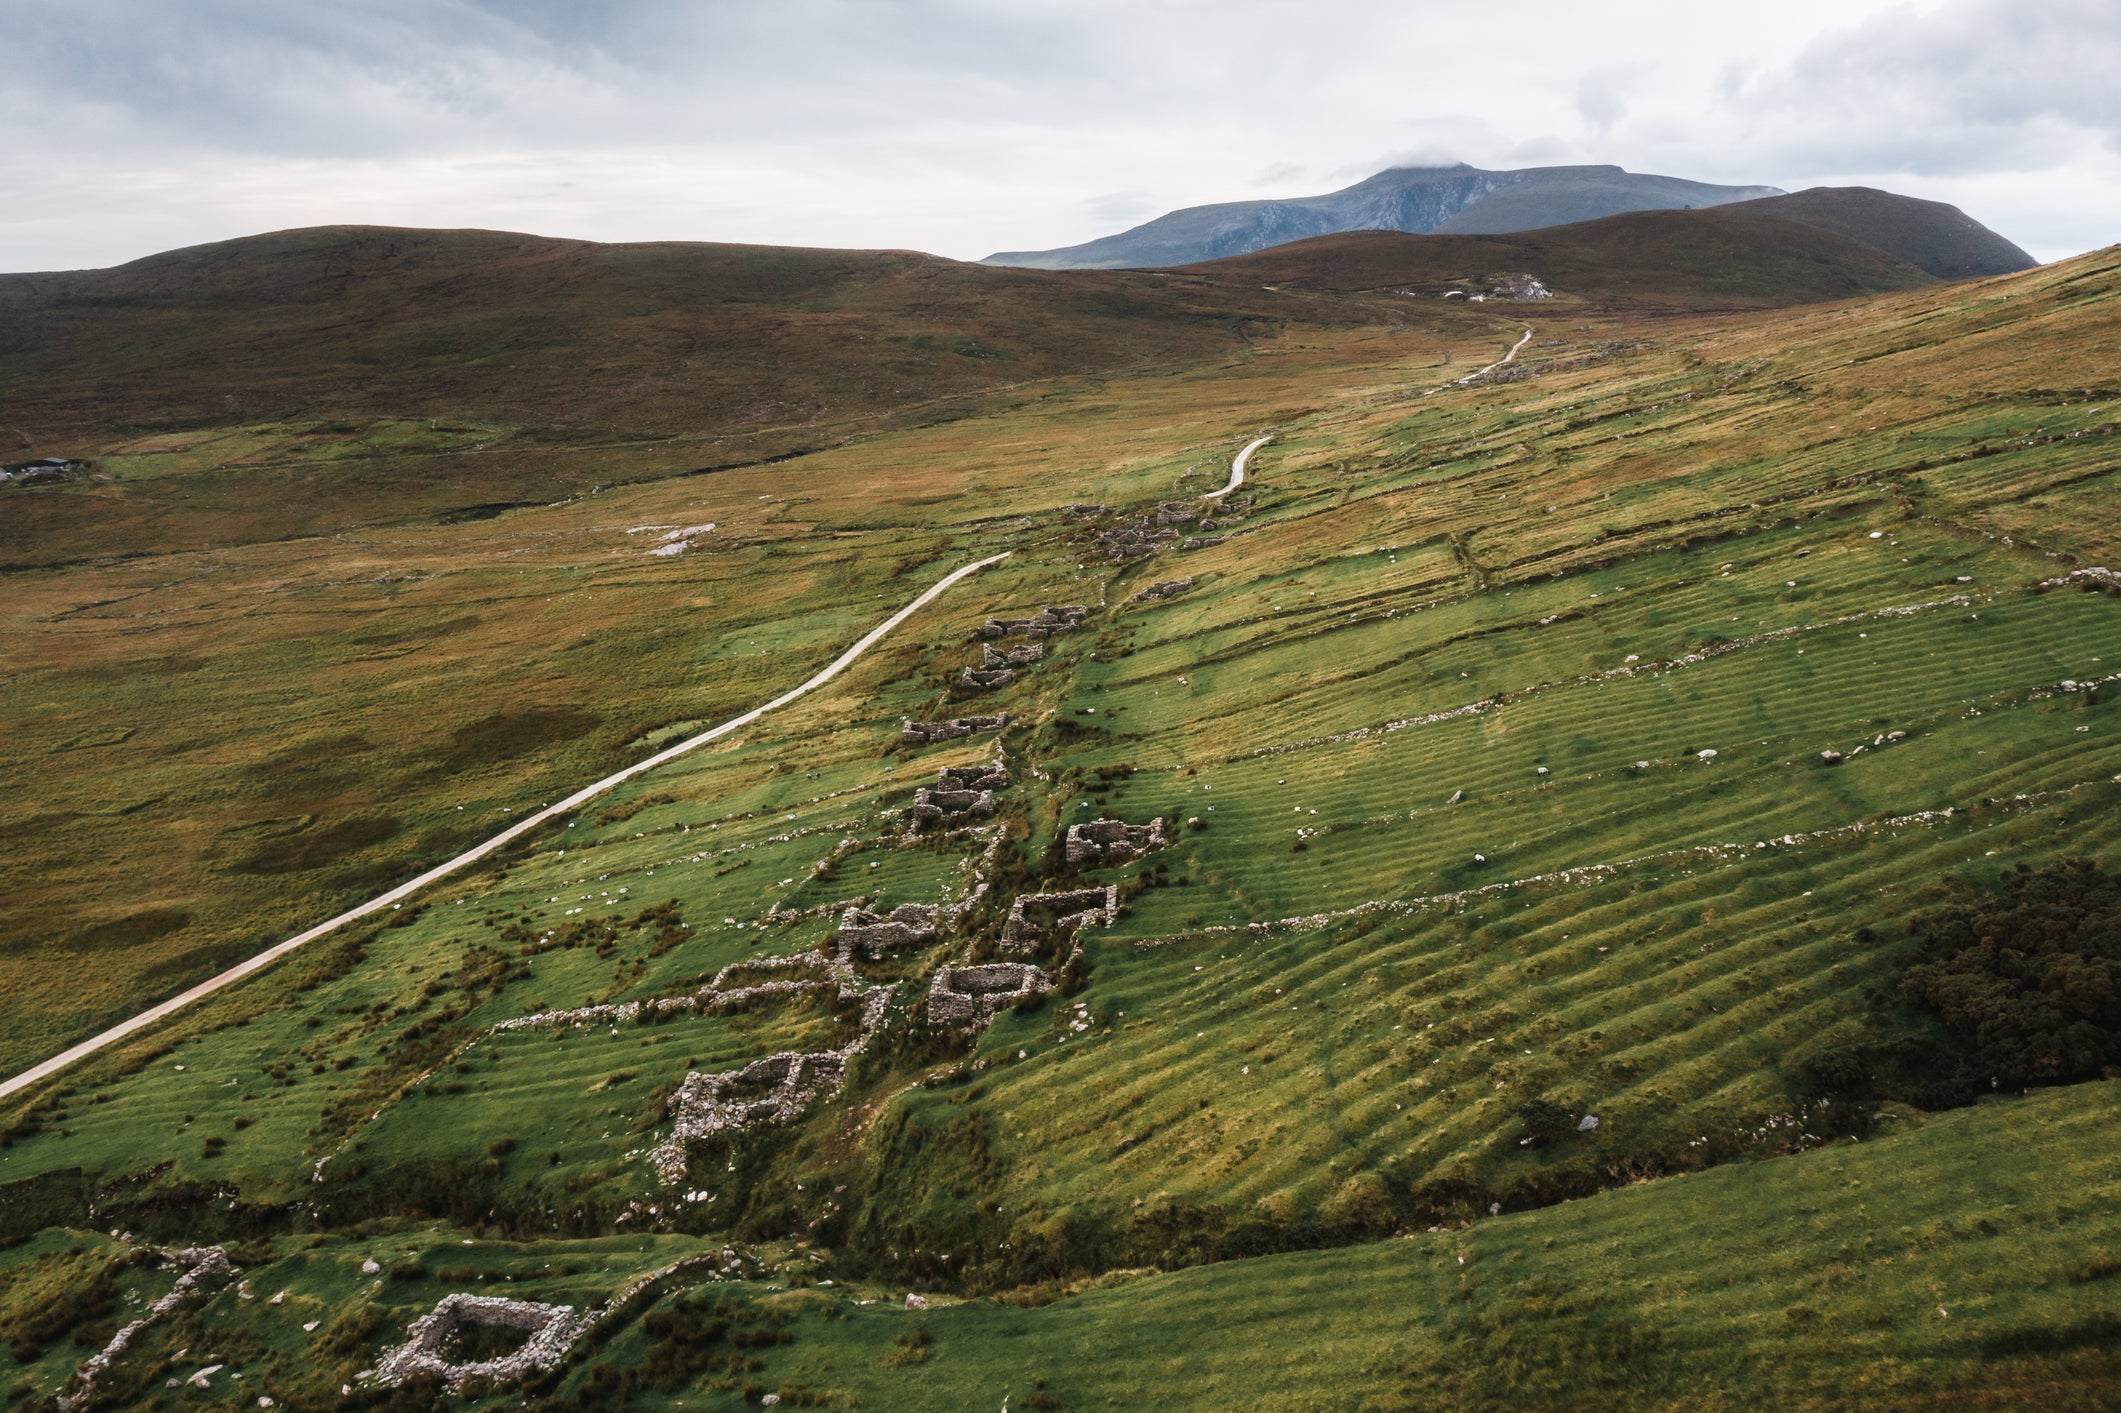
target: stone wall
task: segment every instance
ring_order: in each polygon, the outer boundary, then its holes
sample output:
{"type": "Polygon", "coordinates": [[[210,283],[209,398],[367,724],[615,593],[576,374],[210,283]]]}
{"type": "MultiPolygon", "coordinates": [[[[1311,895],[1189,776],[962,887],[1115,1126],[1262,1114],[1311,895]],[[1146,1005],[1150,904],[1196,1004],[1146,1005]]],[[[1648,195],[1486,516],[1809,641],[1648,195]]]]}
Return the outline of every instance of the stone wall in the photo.
{"type": "Polygon", "coordinates": [[[921,745],[962,738],[983,731],[999,731],[1005,728],[1008,720],[1006,712],[993,715],[961,717],[932,722],[904,721],[901,733],[901,744],[921,745]]]}
{"type": "Polygon", "coordinates": [[[981,669],[968,666],[960,672],[959,685],[980,690],[994,689],[1006,685],[1015,679],[1014,669],[1004,668],[981,669]]]}
{"type": "Polygon", "coordinates": [[[1142,590],[1134,596],[1136,600],[1160,600],[1170,598],[1192,586],[1193,578],[1189,575],[1178,579],[1158,582],[1142,590]]]}
{"type": "Polygon", "coordinates": [[[886,915],[851,907],[842,917],[838,934],[841,949],[874,959],[891,950],[934,942],[938,935],[938,909],[935,905],[901,904],[886,915]]]}
{"type": "Polygon", "coordinates": [[[127,1348],[139,1333],[212,1285],[229,1277],[235,1270],[225,1251],[218,1247],[190,1247],[163,1255],[184,1269],[169,1292],[151,1304],[145,1312],[118,1330],[101,1350],[81,1365],[53,1401],[61,1413],[74,1413],[92,1403],[96,1378],[127,1348]]]}
{"type": "Polygon", "coordinates": [[[1059,606],[1043,606],[1038,614],[1027,618],[989,618],[981,629],[981,636],[992,640],[1017,633],[1033,641],[1061,635],[1077,629],[1088,610],[1086,605],[1063,605],[1059,606]]]}
{"type": "Polygon", "coordinates": [[[986,1019],[1016,1004],[1020,999],[1049,991],[1053,982],[1039,967],[1018,963],[1001,963],[978,966],[945,966],[937,970],[928,993],[928,1012],[930,1023],[947,1024],[986,1019]]]}
{"type": "Polygon", "coordinates": [[[572,1307],[453,1292],[407,1329],[407,1343],[392,1352],[376,1367],[375,1380],[390,1387],[424,1375],[438,1379],[454,1389],[473,1378],[511,1382],[557,1366],[593,1320],[572,1307]],[[530,1336],[522,1347],[498,1359],[452,1365],[441,1356],[449,1340],[467,1325],[482,1325],[523,1330],[530,1336]]]}
{"type": "Polygon", "coordinates": [[[1025,956],[1036,954],[1050,942],[1058,944],[1056,952],[1063,950],[1083,926],[1110,924],[1118,914],[1118,887],[1114,885],[1052,894],[1019,895],[1013,903],[1000,942],[1000,950],[1006,955],[1025,956]]]}
{"type": "Polygon", "coordinates": [[[1129,825],[1117,820],[1096,820],[1069,825],[1065,840],[1065,857],[1070,866],[1083,867],[1124,863],[1168,843],[1163,820],[1157,817],[1146,825],[1129,825]]]}

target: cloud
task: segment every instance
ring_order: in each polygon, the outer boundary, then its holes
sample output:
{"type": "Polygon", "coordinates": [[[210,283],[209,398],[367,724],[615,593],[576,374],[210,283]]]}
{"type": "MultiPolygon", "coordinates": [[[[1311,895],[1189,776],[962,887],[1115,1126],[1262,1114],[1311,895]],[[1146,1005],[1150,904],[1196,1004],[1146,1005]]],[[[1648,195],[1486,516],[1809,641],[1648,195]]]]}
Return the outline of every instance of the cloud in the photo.
{"type": "Polygon", "coordinates": [[[1486,11],[1472,0],[1313,0],[1299,25],[1268,0],[352,0],[7,0],[0,4],[0,51],[38,81],[38,102],[13,104],[0,157],[0,269],[79,267],[262,229],[329,222],[505,226],[600,239],[694,239],[923,248],[960,256],[1073,243],[1182,205],[1343,187],[1389,165],[1611,163],[1709,180],[1801,185],[1857,179],[1965,201],[2035,250],[2059,250],[2101,229],[2121,233],[2121,120],[2109,74],[2121,69],[2121,7],[2104,0],[1781,0],[1773,7],[1672,7],[1667,0],[1517,0],[1507,72],[1479,61],[1486,11]]]}

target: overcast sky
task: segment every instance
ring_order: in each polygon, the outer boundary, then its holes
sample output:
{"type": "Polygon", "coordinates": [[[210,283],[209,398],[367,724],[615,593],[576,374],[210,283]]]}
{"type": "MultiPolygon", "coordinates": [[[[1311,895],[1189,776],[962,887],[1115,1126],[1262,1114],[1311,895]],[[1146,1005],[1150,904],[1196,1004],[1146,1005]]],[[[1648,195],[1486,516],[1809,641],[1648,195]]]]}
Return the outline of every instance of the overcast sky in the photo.
{"type": "Polygon", "coordinates": [[[0,270],[102,266],[177,246],[292,226],[339,223],[490,227],[605,240],[678,239],[921,249],[960,258],[1079,242],[1186,204],[1332,190],[1394,163],[1462,160],[1488,168],[1598,161],[1700,180],[1781,185],[1867,184],[1952,202],[2046,260],[2121,239],[2121,0],[1780,0],[1762,5],[1564,0],[760,0],[0,0],[0,53],[10,58],[0,166],[0,270]]]}

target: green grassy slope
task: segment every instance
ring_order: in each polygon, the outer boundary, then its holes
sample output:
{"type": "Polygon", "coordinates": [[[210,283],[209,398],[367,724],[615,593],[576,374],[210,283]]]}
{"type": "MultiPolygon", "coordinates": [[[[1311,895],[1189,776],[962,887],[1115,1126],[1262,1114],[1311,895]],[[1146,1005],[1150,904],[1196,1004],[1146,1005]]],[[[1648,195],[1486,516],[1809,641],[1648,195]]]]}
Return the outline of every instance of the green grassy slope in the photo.
{"type": "MultiPolygon", "coordinates": [[[[622,1379],[628,1407],[743,1407],[767,1391],[857,1408],[1011,1407],[1508,1408],[1862,1408],[2105,1407],[2121,1380],[2113,1350],[2120,1172],[2109,1140],[2117,1096],[2111,1083],[1986,1102],[1860,1144],[1625,1189],[1582,1201],[1352,1248],[1233,1261],[1177,1273],[1117,1272],[1075,1294],[1046,1289],[1028,1306],[976,1300],[912,1312],[891,1288],[817,1280],[800,1252],[750,1271],[746,1282],[664,1295],[657,1309],[719,1299],[731,1324],[765,1332],[738,1365],[652,1384],[656,1320],[628,1322],[558,1383],[559,1406],[609,1406],[622,1379]]],[[[460,1238],[450,1228],[409,1228],[358,1239],[289,1240],[247,1251],[243,1283],[157,1330],[109,1387],[115,1394],[220,1361],[215,1403],[262,1394],[293,1406],[322,1405],[442,1291],[459,1287],[586,1306],[636,1276],[703,1249],[688,1239],[626,1237],[524,1244],[460,1238]],[[365,1259],[398,1276],[360,1274],[365,1259]]],[[[0,1308],[16,1320],[88,1286],[122,1248],[93,1234],[54,1232],[0,1254],[0,1308]]],[[[49,1392],[73,1367],[66,1343],[13,1373],[14,1388],[49,1392]]],[[[119,1265],[115,1290],[160,1295],[170,1276],[119,1265]]]]}
{"type": "MultiPolygon", "coordinates": [[[[626,1232],[736,1246],[822,1286],[983,1294],[1368,1242],[1361,1255],[1289,1257],[1375,1273],[1399,1251],[1453,1259],[1408,1281],[1456,1280],[1457,1225],[1683,1173],[1686,1181],[1542,1213],[1514,1231],[1680,1191],[1649,1260],[1762,1301],[1817,1272],[1737,1244],[1723,1267],[1702,1251],[1761,1173],[1866,1175],[1880,1139],[1965,1093],[1831,1081],[1845,1058],[1937,1038],[1893,987],[1911,913],[1956,879],[2073,854],[2121,861],[2115,600],[2085,568],[2113,562],[2111,388],[2121,270],[2111,252],[2005,279],[1770,315],[1642,319],[1530,310],[1535,337],[1503,377],[1458,384],[1525,327],[1482,306],[1430,327],[1341,329],[688,486],[628,486],[591,502],[330,545],[52,572],[17,612],[42,702],[13,748],[44,764],[15,831],[51,910],[100,908],[115,928],[11,952],[9,1044],[28,1054],[100,1016],[67,982],[89,956],[136,993],[218,919],[296,919],[558,787],[793,682],[950,563],[1013,550],[823,692],[627,788],[377,927],[318,947],[8,1109],[0,1169],[20,1230],[63,1224],[200,1240],[262,1232],[362,1242],[436,1220],[521,1253],[626,1232]],[[687,995],[728,964],[808,951],[852,898],[971,904],[957,933],[860,969],[894,995],[842,1088],[783,1123],[700,1145],[673,1187],[651,1165],[682,1076],[855,1038],[856,1010],[813,993],[642,1023],[494,1029],[554,1009],[687,995]],[[1052,998],[970,1036],[929,1024],[920,999],[936,964],[991,954],[1012,896],[1117,882],[1128,904],[1052,998]],[[902,747],[900,719],[1000,707],[1012,714],[1000,814],[962,833],[906,843],[903,809],[938,766],[987,759],[989,740],[902,747]],[[1247,512],[1216,543],[1116,565],[1096,537],[1163,501],[1200,494],[1264,425],[1247,512]],[[185,632],[204,758],[108,706],[115,669],[157,620],[185,632]],[[987,613],[1084,603],[1087,624],[999,692],[955,685],[987,613]],[[1169,818],[1174,842],[1136,864],[1071,868],[1057,846],[1068,821],[1169,818]],[[348,634],[387,571],[406,600],[313,691],[287,672],[326,621],[348,634]],[[105,857],[184,835],[212,841],[160,874],[162,931],[105,857]],[[111,760],[163,753],[174,800],[127,810],[111,760]],[[712,520],[725,538],[665,559],[634,528],[712,520]],[[1191,587],[1150,602],[1138,590],[1185,573],[1191,587]],[[479,632],[448,627],[475,588],[479,632]]],[[[1751,1377],[1824,1404],[1861,1366],[1824,1352],[1781,1373],[1678,1319],[1572,1304],[1598,1239],[1562,1236],[1490,1310],[1444,1316],[1428,1283],[1401,1303],[1449,1346],[1431,1360],[1338,1325],[1368,1398],[1418,1400],[1492,1364],[1485,1397],[1678,1399],[1693,1372],[1737,1402],[1751,1377]],[[1517,1319],[1550,1321],[1566,1360],[1512,1353],[1517,1319]]],[[[1997,1305],[2049,1342],[1924,1352],[1899,1259],[1873,1295],[1795,1297],[1820,1317],[1773,1315],[1823,1352],[1878,1317],[1883,1394],[1913,1403],[1989,1377],[1997,1400],[2111,1377],[2032,1277],[1997,1305]]],[[[2003,1114],[2103,1114],[2106,1087],[1938,1119],[1969,1170],[2016,1183],[2003,1114]]],[[[2058,1118],[2052,1230],[2107,1241],[2090,1137],[2058,1118]]],[[[1192,1292],[1285,1266],[1234,1265],[1096,1298],[1151,1302],[1183,1341],[1192,1292]]],[[[1980,1235],[1986,1196],[1931,1177],[1938,1237],[1980,1235]]],[[[892,1399],[868,1373],[757,1356],[790,1379],[892,1399]]],[[[856,1305],[843,1332],[865,1369],[904,1328],[856,1305]]],[[[1049,1316],[989,1309],[975,1341],[1002,1348],[1049,1316]]],[[[1292,1404],[1330,1402],[1299,1368],[1258,1376],[1292,1404]]],[[[1817,1207],[1793,1175],[1766,1208],[1817,1207]]],[[[393,1305],[463,1285],[429,1273],[393,1305]]]]}

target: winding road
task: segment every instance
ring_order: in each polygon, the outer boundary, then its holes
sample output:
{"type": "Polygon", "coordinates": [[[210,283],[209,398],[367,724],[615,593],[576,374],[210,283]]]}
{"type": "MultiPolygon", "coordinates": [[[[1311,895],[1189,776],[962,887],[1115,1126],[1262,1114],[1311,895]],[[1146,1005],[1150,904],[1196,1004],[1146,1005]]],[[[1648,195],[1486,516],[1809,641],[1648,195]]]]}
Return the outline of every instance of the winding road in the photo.
{"type": "Polygon", "coordinates": [[[1259,448],[1272,440],[1271,434],[1256,439],[1244,447],[1233,460],[1229,482],[1221,489],[1207,494],[1201,498],[1211,501],[1218,501],[1241,486],[1245,479],[1245,467],[1250,456],[1259,448]]]}
{"type": "MultiPolygon", "coordinates": [[[[1010,556],[1006,550],[952,571],[853,645],[822,670],[798,686],[764,704],[600,780],[518,822],[488,840],[417,877],[270,948],[221,973],[0,1083],[0,1097],[22,1090],[269,965],[289,953],[352,922],[391,906],[620,784],[744,726],[829,682],[908,618],[963,579],[1010,556]]],[[[1242,479],[1241,468],[1247,447],[1233,473],[1232,488],[1242,479]]]]}

